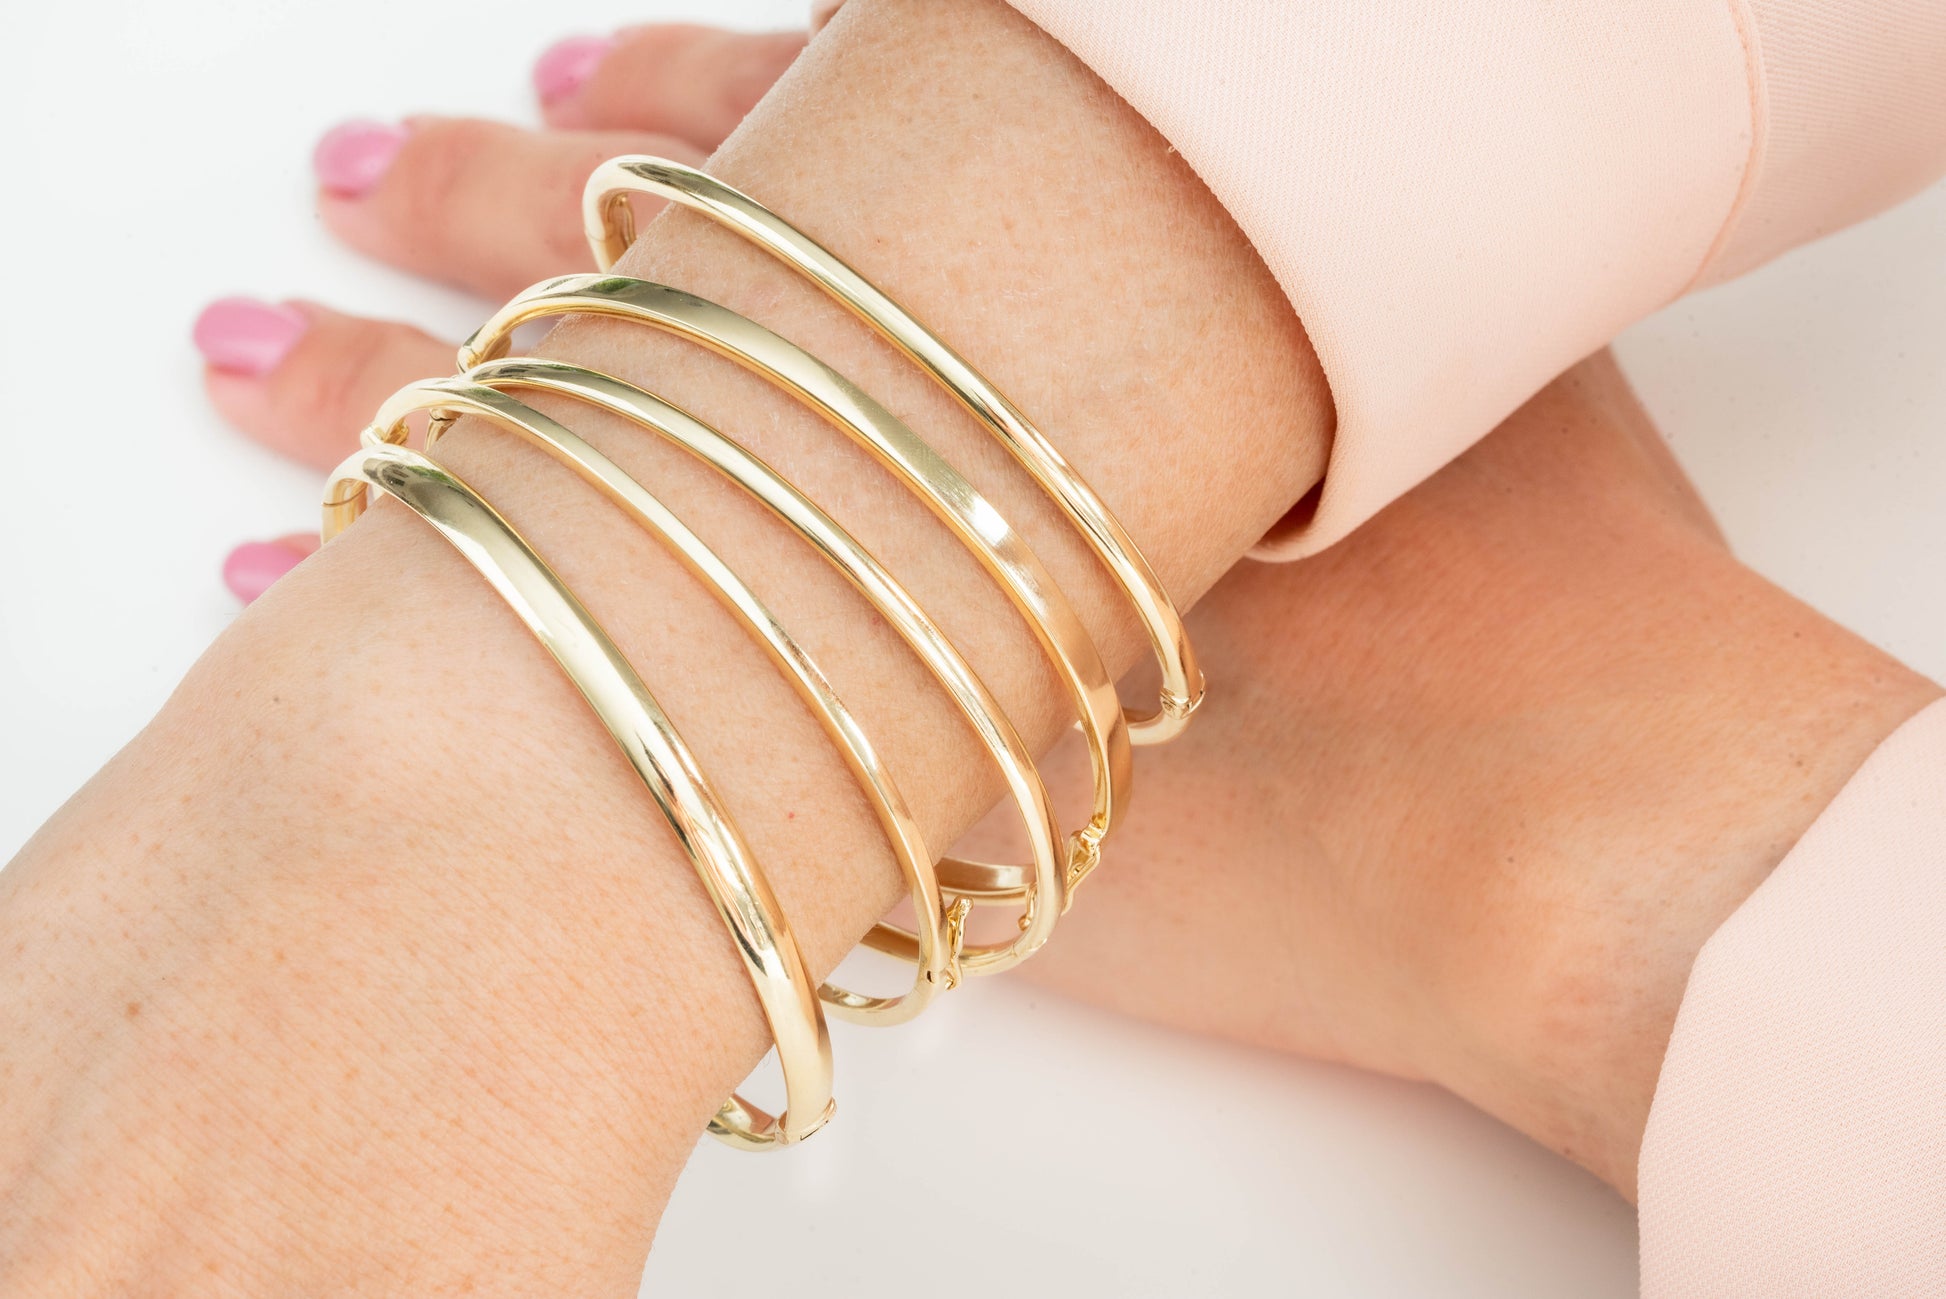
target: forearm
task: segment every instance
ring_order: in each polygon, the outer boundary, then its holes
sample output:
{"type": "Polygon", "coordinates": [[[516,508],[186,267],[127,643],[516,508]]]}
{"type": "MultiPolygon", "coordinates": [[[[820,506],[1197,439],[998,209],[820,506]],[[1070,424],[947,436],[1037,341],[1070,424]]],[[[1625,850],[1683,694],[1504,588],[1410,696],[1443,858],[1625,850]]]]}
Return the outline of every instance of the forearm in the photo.
{"type": "MultiPolygon", "coordinates": [[[[458,1286],[468,1272],[633,1285],[654,1216],[705,1119],[768,1043],[731,945],[653,805],[566,681],[459,557],[402,510],[380,509],[267,599],[214,647],[155,723],[0,876],[8,938],[29,978],[5,1007],[29,1039],[116,1043],[149,1062],[135,1077],[187,1070],[194,1085],[144,1122],[132,1176],[103,1182],[84,1221],[66,1215],[86,1171],[69,1167],[10,1189],[0,1227],[16,1267],[60,1256],[64,1231],[87,1231],[99,1269],[215,1266],[240,1289],[383,1273],[424,1293],[458,1286]],[[76,951],[126,943],[125,988],[75,964],[76,951]],[[229,1199],[187,1203],[167,1191],[185,1166],[207,1169],[229,1199]],[[257,1248],[278,1231],[306,1242],[301,1259],[257,1248]],[[332,1182],[263,1181],[271,1168],[308,1169],[332,1182]],[[238,1112],[287,1120],[239,1131],[238,1112]],[[329,1197],[325,1221],[292,1195],[329,1197]],[[218,1241],[187,1258],[171,1243],[218,1241]]],[[[725,150],[713,168],[820,237],[946,335],[1034,417],[1127,526],[1179,603],[1192,602],[1316,477],[1329,431],[1323,385],[1290,310],[1220,210],[1153,133],[1051,43],[998,2],[859,1],[725,150]]],[[[779,675],[661,547],[556,466],[497,433],[461,425],[440,455],[506,512],[602,618],[698,753],[776,888],[815,971],[827,971],[899,892],[890,852],[850,775],[779,675]]],[[[851,528],[942,622],[1033,746],[1051,744],[1073,716],[1064,691],[1018,617],[938,522],[819,420],[723,361],[636,327],[580,322],[553,335],[542,350],[644,382],[745,442],[851,528]]],[[[819,661],[895,770],[931,844],[947,846],[999,793],[970,731],[865,603],[729,486],[640,432],[571,408],[562,416],[653,489],[748,579],[819,661]]],[[[1137,624],[1051,505],[983,433],[854,322],[749,248],[698,219],[658,221],[620,267],[743,310],[816,351],[914,424],[986,493],[1040,555],[1119,673],[1144,651],[1137,624]]],[[[97,1112],[143,1115],[147,1084],[124,1095],[35,1087],[8,1086],[9,1132],[68,1143],[97,1112]]]]}
{"type": "MultiPolygon", "coordinates": [[[[24,977],[0,988],[0,1289],[87,1265],[100,1280],[175,1288],[407,1289],[632,1287],[661,1203],[709,1114],[763,1053],[769,1036],[731,944],[666,824],[571,686],[465,562],[406,511],[384,505],[264,599],[209,653],[159,719],[0,876],[0,945],[24,977]]],[[[1657,438],[1607,365],[1590,362],[1345,544],[1301,567],[1244,573],[1201,619],[1213,693],[1189,738],[1137,761],[1142,794],[1115,843],[1154,846],[1151,875],[1117,852],[1042,962],[1067,987],[1191,1026],[1440,1081],[1626,1188],[1663,1045],[1694,950],[1757,883],[1875,742],[1933,690],[1736,567],[1689,505],[1638,510],[1630,493],[1657,438]],[[1130,945],[1161,958],[1131,977],[1130,945]]],[[[1300,325],[1239,234],[1156,133],[999,0],[857,0],[711,166],[841,253],[940,331],[1028,411],[1131,532],[1180,606],[1191,605],[1317,476],[1332,432],[1329,402],[1300,325]]],[[[494,429],[462,422],[438,447],[586,597],[701,757],[821,975],[900,894],[892,853],[850,773],[783,677],[671,554],[559,465],[494,429]]],[[[1036,751],[1072,724],[1073,698],[1010,604],[939,521],[834,429],[730,363],[642,326],[579,319],[538,349],[639,381],[729,432],[831,509],[936,615],[1036,751]]],[[[534,396],[638,477],[738,570],[823,667],[893,771],[937,853],[996,800],[998,773],[919,661],[831,569],[731,485],[640,429],[534,396]]],[[[1146,655],[1137,621],[1055,508],[988,435],[856,321],[732,235],[680,213],[653,224],[620,267],[744,311],[830,360],[960,465],[1042,558],[1117,675],[1146,655]]],[[[433,215],[422,129],[377,194],[336,202],[341,225],[411,231],[398,204],[433,215]]]]}
{"type": "MultiPolygon", "coordinates": [[[[1197,607],[1190,624],[1211,679],[1226,681],[1180,741],[1154,753],[1126,831],[1137,851],[1103,875],[1032,973],[1066,991],[1200,1031],[1437,1082],[1634,1197],[1636,1158],[1672,1028],[1698,950],[1774,869],[1880,742],[1940,689],[1755,574],[1732,557],[1611,358],[1598,354],[1559,378],[1458,461],[1331,550],[1295,565],[1244,564],[1197,607]]],[[[1086,773],[1072,739],[1049,764],[1074,788],[1086,773]]]]}

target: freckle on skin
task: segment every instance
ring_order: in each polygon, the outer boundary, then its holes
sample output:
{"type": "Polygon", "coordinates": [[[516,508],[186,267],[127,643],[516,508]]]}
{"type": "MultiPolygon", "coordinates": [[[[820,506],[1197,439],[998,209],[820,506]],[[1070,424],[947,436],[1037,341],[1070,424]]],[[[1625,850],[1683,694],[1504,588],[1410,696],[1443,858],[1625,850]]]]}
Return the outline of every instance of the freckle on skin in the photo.
{"type": "Polygon", "coordinates": [[[141,1001],[129,1001],[125,1007],[125,1017],[132,1019],[138,1016],[142,1008],[141,1001]]]}

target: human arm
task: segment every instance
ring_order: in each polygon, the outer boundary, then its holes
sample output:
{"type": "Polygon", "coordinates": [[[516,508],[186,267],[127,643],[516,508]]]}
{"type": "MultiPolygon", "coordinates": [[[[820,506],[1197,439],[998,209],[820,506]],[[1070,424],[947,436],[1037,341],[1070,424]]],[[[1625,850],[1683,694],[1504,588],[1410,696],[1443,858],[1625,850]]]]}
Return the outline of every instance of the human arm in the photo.
{"type": "MultiPolygon", "coordinates": [[[[580,719],[579,714],[560,714],[560,724],[552,728],[545,724],[538,728],[545,732],[547,741],[544,745],[523,731],[511,737],[518,743],[524,740],[527,745],[527,749],[523,749],[523,753],[531,758],[529,765],[534,770],[541,770],[541,765],[559,761],[575,765],[577,771],[584,765],[590,774],[597,774],[601,768],[600,764],[613,764],[613,755],[604,752],[599,743],[593,743],[577,749],[568,749],[555,744],[555,740],[580,719]]],[[[469,669],[479,669],[479,661],[491,655],[480,655],[479,650],[486,640],[470,640],[465,633],[469,629],[466,624],[452,624],[443,628],[437,624],[427,627],[425,632],[420,632],[420,636],[425,636],[421,646],[440,646],[440,644],[450,644],[456,648],[464,648],[460,650],[469,655],[469,669]]],[[[251,681],[256,672],[262,670],[257,667],[253,667],[253,660],[248,653],[238,653],[234,656],[219,662],[225,664],[229,674],[226,685],[243,681],[251,681]]],[[[483,931],[479,937],[479,941],[486,941],[489,948],[497,934],[501,941],[511,941],[516,937],[526,945],[531,945],[531,935],[511,921],[504,929],[483,931]]],[[[404,547],[412,544],[408,537],[413,537],[413,532],[394,530],[393,535],[400,538],[403,545],[397,552],[388,552],[386,561],[378,567],[383,569],[383,574],[371,574],[375,582],[381,575],[390,579],[397,565],[397,556],[404,554],[414,554],[413,550],[404,547]]],[[[1342,752],[1338,741],[1346,741],[1350,738],[1345,731],[1332,731],[1326,735],[1317,735],[1317,744],[1315,748],[1316,755],[1331,755],[1342,752]]],[[[478,757],[473,752],[473,745],[469,745],[465,751],[456,755],[441,754],[448,760],[444,769],[453,772],[467,772],[478,757]]],[[[357,738],[368,743],[374,739],[383,739],[383,744],[387,753],[395,753],[402,756],[411,756],[411,745],[402,745],[396,748],[392,735],[383,735],[376,737],[360,727],[360,734],[357,738]]],[[[399,616],[403,621],[408,613],[417,616],[421,614],[437,614],[440,609],[436,603],[419,603],[402,613],[396,607],[387,613],[383,607],[373,616],[399,616]]],[[[512,695],[508,690],[508,686],[514,686],[514,675],[508,673],[504,679],[494,679],[492,686],[492,691],[497,700],[506,700],[506,698],[518,698],[519,690],[512,690],[512,695]]],[[[522,841],[518,837],[498,844],[489,844],[490,851],[486,856],[486,861],[500,861],[500,854],[506,854],[510,848],[520,848],[522,841]]],[[[508,1016],[508,1027],[513,1027],[519,1023],[525,1013],[531,1013],[531,1005],[519,1005],[515,1003],[505,1008],[508,1016]]],[[[413,844],[413,853],[399,852],[399,858],[406,858],[410,856],[429,863],[437,863],[442,860],[436,851],[423,858],[418,858],[420,851],[418,844],[413,844]]],[[[560,844],[552,844],[551,851],[560,855],[560,861],[549,861],[549,865],[559,865],[564,869],[581,862],[579,857],[572,863],[566,860],[566,854],[560,850],[560,844]]],[[[536,659],[528,670],[538,677],[544,677],[551,671],[543,659],[536,659]]],[[[627,871],[631,871],[634,861],[623,858],[617,858],[614,873],[619,877],[627,875],[627,871]]],[[[208,727],[212,725],[220,725],[226,716],[220,712],[212,712],[212,714],[204,714],[199,722],[208,727]]],[[[364,677],[354,677],[349,686],[341,680],[332,687],[336,690],[353,690],[364,683],[364,677]]],[[[719,933],[715,933],[704,926],[703,943],[719,943],[723,940],[719,933]]],[[[505,1247],[512,1251],[523,1243],[521,1238],[511,1232],[505,1247]]],[[[308,793],[299,789],[296,793],[301,797],[329,797],[332,792],[328,790],[323,793],[308,793]]],[[[453,570],[457,575],[453,580],[456,584],[461,583],[470,577],[462,570],[453,570]]],[[[617,947],[622,947],[627,943],[632,943],[633,931],[626,937],[617,937],[617,947]]],[[[1394,975],[1397,970],[1387,963],[1380,963],[1377,969],[1394,975]]],[[[560,807],[550,807],[549,816],[559,823],[560,819],[560,807]]],[[[124,790],[130,801],[141,801],[136,796],[141,790],[124,790]]],[[[397,923],[403,926],[412,920],[414,916],[398,916],[397,923]]],[[[473,809],[465,809],[465,817],[476,817],[480,810],[473,806],[473,809]]],[[[520,643],[517,636],[503,643],[509,648],[513,648],[520,643]]],[[[304,829],[302,813],[302,807],[298,807],[297,828],[304,829]]],[[[467,842],[471,842],[471,836],[476,833],[471,826],[461,826],[467,833],[467,842]]],[[[733,977],[728,985],[728,989],[733,997],[738,987],[733,977]]],[[[575,790],[571,788],[567,792],[576,797],[586,797],[586,791],[575,790]]],[[[598,1198],[602,1188],[597,1184],[589,1195],[593,1198],[598,1198]]],[[[444,690],[449,683],[441,676],[435,684],[444,690]]],[[[599,1221],[595,1215],[589,1215],[575,1221],[599,1221]]],[[[632,1087],[641,1080],[632,1074],[628,1084],[632,1087]]],[[[590,954],[590,966],[594,961],[595,955],[605,955],[605,951],[599,951],[590,954]]],[[[306,764],[306,773],[307,779],[315,769],[311,764],[306,764]]],[[[490,613],[492,605],[481,600],[481,607],[490,613]]],[[[185,745],[184,753],[195,753],[196,749],[191,745],[185,745]]],[[[683,1141],[687,1141],[687,1134],[693,1132],[693,1128],[684,1128],[683,1133],[683,1141]]],[[[505,1188],[497,1185],[489,1189],[493,1192],[499,1192],[505,1188]]],[[[508,1182],[508,1186],[515,1188],[521,1188],[519,1182],[508,1182]]],[[[457,818],[462,812],[454,808],[450,815],[457,818]]],[[[261,766],[258,773],[269,772],[269,766],[261,766]]],[[[176,734],[179,739],[190,739],[180,731],[176,734]]],[[[687,1046],[690,1038],[676,1038],[687,1046]]],[[[244,1089],[236,1095],[249,1095],[249,1089],[244,1089]]],[[[661,674],[656,679],[659,686],[664,679],[661,674]]],[[[337,774],[327,774],[331,780],[337,780],[337,774]]],[[[1049,953],[1050,959],[1057,959],[1058,953],[1049,953]]],[[[731,1078],[737,1070],[725,1070],[731,1078]]],[[[210,680],[210,673],[204,673],[204,681],[210,680]]],[[[638,791],[631,791],[632,797],[639,798],[638,791]]],[[[547,914],[546,908],[541,908],[537,914],[547,914]]],[[[655,587],[651,581],[643,584],[647,587],[655,587]]],[[[666,679],[672,682],[678,680],[672,675],[666,679]]],[[[942,327],[949,327],[948,322],[942,319],[942,327]]],[[[446,1086],[446,1079],[442,1079],[438,1085],[446,1086]]],[[[1104,876],[1103,883],[1107,883],[1111,877],[1104,876]]],[[[302,1077],[302,1071],[298,1071],[294,1077],[302,1077]]],[[[549,1003],[549,1010],[554,1008],[556,1003],[549,1003]]],[[[204,748],[208,747],[208,741],[202,741],[204,748]]],[[[430,665],[414,665],[414,667],[430,667],[430,665]]],[[[427,553],[436,555],[436,548],[427,553]]],[[[1303,615],[1301,610],[1296,616],[1301,619],[1303,615]]],[[[650,832],[654,832],[654,825],[650,824],[650,832]]],[[[319,914],[325,914],[323,908],[319,908],[319,914]]],[[[1080,937],[1081,931],[1076,931],[1075,937],[1080,937]]],[[[456,1165],[460,1162],[456,1159],[450,1162],[456,1165]]],[[[1378,1060],[1371,1060],[1376,1064],[1383,1064],[1378,1060]]],[[[316,376],[318,371],[311,371],[311,375],[316,376]]],[[[658,374],[658,379],[664,379],[664,375],[658,374]]],[[[714,1099],[709,1100],[710,1105],[714,1105],[714,1099]]],[[[555,826],[555,832],[559,832],[559,826],[555,826]]],[[[282,840],[270,840],[270,842],[282,842],[282,840]]],[[[356,1215],[352,1215],[352,1221],[356,1221],[356,1215]]],[[[269,667],[274,667],[275,664],[273,660],[269,667]]],[[[374,935],[374,937],[385,937],[385,935],[374,935]]],[[[486,691],[486,686],[483,686],[483,695],[486,691]]],[[[289,826],[284,826],[284,830],[279,831],[288,830],[289,826]]],[[[617,853],[622,847],[617,845],[617,853]]],[[[318,1011],[324,1013],[330,1007],[325,1007],[325,1011],[318,1011]]],[[[279,1081],[289,1081],[281,1077],[279,1081]]],[[[477,791],[473,791],[473,795],[477,796],[477,791]]],[[[1505,496],[1503,491],[1499,496],[1505,496]]],[[[179,712],[179,718],[184,715],[179,712]]],[[[190,728],[185,725],[185,731],[190,728]]],[[[306,671],[310,667],[306,664],[306,671]]],[[[654,929],[647,932],[654,933],[654,929]]],[[[455,799],[456,802],[464,799],[455,799]]],[[[523,918],[524,921],[532,918],[523,918]]],[[[542,719],[547,722],[547,717],[542,719]]],[[[586,725],[583,720],[581,725],[586,725]]],[[[122,1007],[117,1007],[118,1012],[122,1007]]],[[[330,1015],[325,1015],[328,1020],[330,1015]]],[[[307,574],[312,570],[306,570],[307,574]]]]}
{"type": "MultiPolygon", "coordinates": [[[[434,1293],[480,1271],[528,1283],[634,1284],[655,1214],[703,1121],[764,1050],[764,1033],[728,944],[652,809],[541,653],[453,556],[412,521],[382,509],[239,620],[148,730],[0,876],[22,978],[8,986],[12,1067],[36,1081],[8,1091],[9,1246],[20,1283],[79,1267],[106,1285],[133,1268],[182,1286],[213,1262],[237,1289],[395,1283],[434,1293]],[[91,962],[91,939],[138,956],[109,974],[91,962]],[[323,1221],[303,1219],[323,1186],[339,1188],[323,1221]],[[133,1153],[94,1119],[146,1134],[133,1153]],[[44,1148],[77,1152],[54,1167],[31,1157],[44,1148]]],[[[1008,9],[923,6],[820,48],[718,164],[933,319],[1051,428],[1093,412],[1061,445],[1134,532],[1181,601],[1211,583],[1304,482],[1325,416],[1293,319],[1223,216],[1132,115],[1008,9]],[[1021,97],[1006,109],[943,74],[978,53],[1021,97]],[[1036,215],[1003,239],[986,214],[1007,194],[1036,215]],[[1202,458],[1194,517],[1174,523],[1181,468],[1202,458]],[[987,139],[985,154],[941,166],[940,139],[987,139]],[[912,107],[897,117],[863,111],[859,86],[912,107]],[[1220,307],[1195,291],[1213,274],[1230,288],[1220,307]],[[1070,175],[1090,183],[1044,205],[1070,175]]],[[[761,659],[658,548],[531,457],[477,431],[458,430],[442,455],[509,512],[615,631],[726,793],[816,969],[827,970],[898,890],[885,847],[842,767],[761,659]]],[[[935,609],[1031,741],[1051,741],[1067,720],[1035,645],[939,528],[790,404],[710,358],[622,329],[576,326],[552,336],[578,359],[637,376],[747,439],[851,525],[935,609]]],[[[766,592],[870,727],[938,844],[982,812],[995,794],[957,719],[839,582],[777,541],[727,489],[636,436],[577,417],[766,592]]],[[[627,269],[680,283],[798,334],[949,447],[1054,570],[1118,669],[1135,659],[1136,629],[1047,506],[857,326],[740,245],[692,222],[667,221],[644,238],[627,269]]],[[[469,220],[463,209],[420,202],[415,218],[469,220]]]]}

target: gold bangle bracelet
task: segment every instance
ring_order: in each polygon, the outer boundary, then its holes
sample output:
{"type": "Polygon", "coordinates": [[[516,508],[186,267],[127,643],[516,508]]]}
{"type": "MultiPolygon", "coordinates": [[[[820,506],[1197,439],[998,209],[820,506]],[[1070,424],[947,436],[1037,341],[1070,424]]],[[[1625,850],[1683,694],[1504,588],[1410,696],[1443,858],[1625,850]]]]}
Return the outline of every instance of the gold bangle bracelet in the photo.
{"type": "Polygon", "coordinates": [[[465,483],[428,458],[396,445],[365,445],[334,472],[326,491],[323,532],[327,542],[364,511],[372,488],[392,496],[426,520],[478,570],[550,653],[599,717],[653,797],[689,857],[738,948],[775,1042],[785,1082],[787,1109],[775,1119],[733,1094],[708,1125],[710,1133],[741,1149],[768,1149],[802,1140],[827,1122],[836,1107],[831,1094],[833,1065],[828,1030],[800,952],[765,880],[690,751],[646,686],[599,624],[511,524],[465,483]]]}
{"type": "MultiPolygon", "coordinates": [[[[716,429],[654,394],[602,373],[558,361],[523,358],[483,362],[461,377],[487,387],[535,389],[574,398],[629,420],[664,437],[724,475],[790,527],[849,581],[907,644],[952,698],[997,765],[1021,814],[1032,848],[1033,871],[1022,900],[1028,908],[1061,895],[1060,834],[1052,806],[1031,754],[995,698],[952,643],[899,582],[839,524],[765,462],[716,429]]],[[[957,967],[968,974],[996,973],[1032,953],[1020,943],[964,944],[964,894],[939,918],[951,932],[945,942],[958,954],[957,967]]],[[[927,967],[924,937],[883,923],[866,936],[866,946],[927,967]]],[[[821,992],[829,1008],[844,1018],[886,1024],[905,1017],[827,985],[821,992]]],[[[949,858],[935,873],[971,875],[985,868],[969,862],[954,870],[949,858]]],[[[436,437],[443,422],[436,421],[428,437],[436,437]]],[[[1021,934],[1039,929],[1030,922],[1021,934]]]]}
{"type": "Polygon", "coordinates": [[[584,222],[598,263],[606,272],[634,237],[630,193],[658,196],[708,216],[803,274],[921,368],[996,439],[1056,505],[1137,610],[1162,674],[1157,711],[1124,710],[1093,638],[1028,542],[950,462],[879,402],[815,356],[741,314],[668,286],[611,274],[561,276],[537,284],[499,309],[458,350],[459,376],[412,383],[389,398],[326,488],[323,537],[329,542],[368,507],[374,491],[398,498],[462,553],[556,661],[620,748],[676,836],[737,948],[776,1045],[787,1101],[774,1117],[732,1093],[707,1125],[711,1134],[740,1149],[767,1150],[805,1139],[835,1112],[827,1013],[878,1025],[908,1020],[964,976],[1010,969],[1044,945],[1091,871],[1130,794],[1133,745],[1174,738],[1202,701],[1205,683],[1176,607],[1126,530],[1063,455],[969,362],[829,250],[740,191],[670,160],[634,155],[602,164],[583,191],[584,222]],[[433,446],[458,418],[474,416],[559,460],[666,547],[772,659],[838,749],[876,815],[906,882],[919,922],[914,932],[881,922],[864,944],[914,963],[911,986],[898,996],[874,996],[812,982],[786,917],[725,806],[661,705],[586,607],[516,529],[465,482],[429,457],[433,446]],[[1091,763],[1092,805],[1086,825],[1064,836],[1039,769],[1012,721],[939,624],[871,552],[807,495],[738,441],[657,395],[609,375],[558,361],[505,357],[515,330],[528,322],[572,313],[633,320],[707,348],[782,389],[858,445],[945,525],[1000,588],[1068,688],[1091,763]],[[543,393],[621,417],[684,449],[764,507],[857,589],[945,689],[997,765],[1029,836],[1029,864],[933,860],[918,820],[875,746],[822,670],[752,589],[651,490],[561,422],[513,394],[543,393]],[[1018,905],[1018,931],[1008,942],[969,943],[966,928],[974,904],[1018,905]],[[427,412],[426,455],[406,449],[408,417],[427,412]]]}
{"type": "MultiPolygon", "coordinates": [[[[788,676],[865,790],[907,882],[917,916],[926,922],[914,937],[917,970],[911,991],[895,997],[869,997],[825,984],[819,996],[856,1019],[885,1024],[901,1022],[917,1014],[937,993],[959,982],[958,945],[964,937],[964,910],[956,918],[943,907],[931,853],[910,808],[871,742],[820,669],[749,587],[651,492],[602,453],[555,420],[470,374],[456,379],[426,380],[397,391],[380,408],[369,431],[386,444],[404,443],[407,416],[420,409],[479,416],[555,456],[671,549],[690,572],[702,581],[788,676]]],[[[430,453],[442,424],[428,434],[427,449],[430,453]]],[[[582,370],[589,379],[606,377],[582,370]]]]}
{"type": "MultiPolygon", "coordinates": [[[[577,312],[642,322],[694,341],[785,388],[846,434],[898,477],[946,524],[999,584],[1071,687],[1095,777],[1093,813],[1087,826],[1071,835],[1059,911],[1065,911],[1077,886],[1093,871],[1132,772],[1128,727],[1114,688],[1090,636],[1041,563],[1007,521],[973,486],[912,430],[834,369],[780,336],[731,310],[668,286],[621,276],[574,275],[545,280],[502,306],[459,350],[463,370],[503,355],[516,328],[535,319],[577,312]]],[[[947,891],[982,900],[1023,900],[1030,875],[1022,867],[978,865],[972,878],[941,877],[947,891]]],[[[1057,908],[1029,908],[1033,932],[1023,931],[1018,947],[1029,953],[1045,942],[1057,918],[1057,908]]]]}
{"type": "Polygon", "coordinates": [[[1162,743],[1179,733],[1204,695],[1204,681],[1180,615],[1144,556],[1089,485],[1016,406],[951,347],[840,258],[745,193],[694,168],[663,158],[638,155],[614,158],[598,166],[584,189],[584,229],[599,268],[609,270],[634,239],[633,216],[626,195],[643,192],[700,212],[761,247],[812,281],[936,379],[968,412],[981,421],[1056,502],[1131,598],[1147,630],[1163,678],[1159,711],[1128,720],[1133,743],[1162,743]]]}

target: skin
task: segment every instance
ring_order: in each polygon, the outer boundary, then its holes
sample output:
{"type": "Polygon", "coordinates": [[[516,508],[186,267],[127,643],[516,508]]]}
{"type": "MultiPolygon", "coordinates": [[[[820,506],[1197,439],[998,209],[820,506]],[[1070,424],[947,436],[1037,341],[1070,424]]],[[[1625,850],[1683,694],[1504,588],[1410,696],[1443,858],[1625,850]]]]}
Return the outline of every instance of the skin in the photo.
{"type": "MultiPolygon", "coordinates": [[[[1606,355],[1576,367],[1445,472],[1316,561],[1230,569],[1243,550],[1317,479],[1331,432],[1328,398],[1299,324],[1222,211],[1150,130],[1072,60],[996,0],[855,0],[711,163],[827,241],[945,333],[1038,419],[1124,521],[1191,617],[1213,693],[1183,740],[1139,755],[1140,799],[1056,940],[1028,969],[1066,991],[1167,1022],[1441,1083],[1592,1168],[1626,1194],[1668,1028],[1697,946],[1769,871],[1875,744],[1938,690],[1736,564],[1606,355]],[[942,139],[983,143],[938,167],[942,139]]],[[[631,1293],[672,1181],[708,1115],[766,1049],[755,1001],[685,859],[573,690],[459,558],[402,511],[381,508],[282,582],[212,648],[161,714],[0,876],[0,1293],[631,1293]]],[[[828,970],[901,890],[869,810],[795,697],[677,565],[560,469],[490,430],[461,426],[440,453],[522,527],[615,634],[726,794],[816,970],[828,970]]],[[[709,131],[628,90],[662,59],[703,57],[666,31],[633,37],[543,134],[424,119],[376,193],[320,206],[347,241],[386,260],[497,295],[565,267],[573,212],[535,177],[569,175],[617,149],[708,150],[783,57],[715,38],[726,87],[709,131]],[[509,195],[486,242],[460,216],[484,194],[509,195]]],[[[806,414],[723,363],[645,331],[577,320],[540,349],[641,381],[741,437],[850,525],[942,620],[1056,774],[1073,779],[1066,702],[1025,629],[932,519],[806,414]]],[[[864,604],[721,484],[629,429],[562,407],[578,429],[649,483],[774,604],[878,741],[935,845],[972,828],[999,793],[954,713],[864,604]]],[[[731,238],[675,215],[649,228],[621,269],[695,290],[798,337],[902,413],[968,472],[1041,553],[1118,673],[1145,656],[1136,624],[1055,513],[985,437],[852,321],[731,238]]],[[[398,381],[450,367],[444,344],[313,307],[313,328],[267,380],[212,375],[211,395],[244,428],[322,461],[398,381]]]]}

